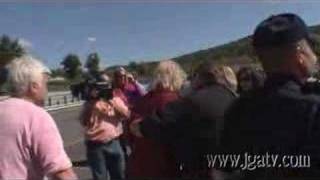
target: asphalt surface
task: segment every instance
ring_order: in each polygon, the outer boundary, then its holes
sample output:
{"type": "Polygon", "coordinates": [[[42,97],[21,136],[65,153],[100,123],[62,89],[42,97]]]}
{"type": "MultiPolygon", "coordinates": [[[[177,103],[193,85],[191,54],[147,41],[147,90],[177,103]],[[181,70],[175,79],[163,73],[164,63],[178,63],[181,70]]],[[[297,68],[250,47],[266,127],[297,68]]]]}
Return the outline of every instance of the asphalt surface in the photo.
{"type": "Polygon", "coordinates": [[[86,150],[84,145],[83,130],[79,122],[79,116],[81,107],[75,107],[71,108],[63,109],[55,111],[51,111],[49,112],[55,120],[64,141],[65,150],[71,159],[73,163],[75,171],[80,179],[87,180],[92,179],[90,171],[86,164],[86,150]]]}

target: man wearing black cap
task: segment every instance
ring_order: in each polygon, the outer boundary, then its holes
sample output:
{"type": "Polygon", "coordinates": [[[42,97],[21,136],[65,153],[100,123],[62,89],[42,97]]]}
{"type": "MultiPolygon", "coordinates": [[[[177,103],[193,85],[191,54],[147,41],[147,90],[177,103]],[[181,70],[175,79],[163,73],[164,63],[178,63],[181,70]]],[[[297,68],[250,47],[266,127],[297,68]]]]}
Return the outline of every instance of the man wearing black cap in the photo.
{"type": "Polygon", "coordinates": [[[294,14],[281,14],[269,17],[258,25],[253,35],[253,47],[267,74],[267,79],[263,88],[259,89],[236,101],[226,114],[226,119],[222,139],[223,153],[240,154],[243,165],[232,168],[241,169],[246,179],[258,179],[261,177],[300,177],[305,180],[308,177],[320,177],[319,159],[320,155],[320,96],[310,93],[303,92],[303,90],[307,83],[307,79],[317,70],[317,58],[311,48],[310,38],[307,27],[301,18],[294,14]],[[265,161],[268,155],[273,155],[274,160],[269,158],[269,162],[265,161]],[[256,157],[255,163],[251,161],[256,157]],[[251,160],[247,158],[251,155],[251,160]],[[307,161],[298,161],[302,159],[307,161]]]}

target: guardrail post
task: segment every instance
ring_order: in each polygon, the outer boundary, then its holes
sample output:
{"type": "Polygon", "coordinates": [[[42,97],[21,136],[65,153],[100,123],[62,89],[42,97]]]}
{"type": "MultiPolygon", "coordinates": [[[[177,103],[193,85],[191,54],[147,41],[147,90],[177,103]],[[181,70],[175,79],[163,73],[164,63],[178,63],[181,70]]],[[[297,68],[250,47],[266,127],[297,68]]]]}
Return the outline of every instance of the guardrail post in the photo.
{"type": "Polygon", "coordinates": [[[52,100],[50,96],[48,99],[48,105],[51,106],[52,106],[52,100]]]}
{"type": "Polygon", "coordinates": [[[67,99],[67,95],[65,95],[64,98],[64,103],[65,105],[68,104],[67,99]]]}

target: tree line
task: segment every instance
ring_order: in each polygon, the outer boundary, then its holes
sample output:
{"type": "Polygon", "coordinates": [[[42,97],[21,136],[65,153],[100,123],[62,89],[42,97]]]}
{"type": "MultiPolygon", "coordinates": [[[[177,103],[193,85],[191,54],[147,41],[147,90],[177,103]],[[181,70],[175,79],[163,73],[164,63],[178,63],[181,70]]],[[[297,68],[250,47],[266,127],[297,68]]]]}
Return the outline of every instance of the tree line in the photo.
{"type": "Polygon", "coordinates": [[[62,70],[60,69],[53,70],[52,77],[59,75],[64,77],[68,79],[68,80],[75,81],[80,80],[86,78],[90,76],[95,76],[99,73],[100,67],[100,58],[97,52],[95,52],[89,54],[85,63],[84,66],[87,70],[86,72],[83,71],[82,64],[78,55],[74,54],[69,54],[65,57],[61,63],[61,64],[63,68],[62,70]]]}
{"type": "MultiPolygon", "coordinates": [[[[20,43],[19,45],[19,39],[10,38],[8,35],[3,35],[1,36],[0,37],[0,68],[2,69],[11,61],[15,58],[20,57],[26,54],[26,50],[24,48],[20,43]]],[[[82,75],[82,64],[78,55],[74,54],[69,54],[62,60],[61,64],[63,68],[61,69],[52,69],[52,73],[53,77],[60,76],[62,76],[72,80],[77,78],[82,75]]],[[[97,74],[99,70],[100,58],[97,52],[93,52],[95,53],[90,53],[87,58],[86,62],[84,66],[87,70],[87,74],[93,75],[97,74]]]]}
{"type": "MultiPolygon", "coordinates": [[[[207,61],[213,61],[230,65],[249,64],[257,64],[257,61],[251,46],[251,35],[238,40],[218,46],[198,51],[180,56],[173,59],[180,64],[187,73],[192,74],[197,68],[201,64],[207,61]]],[[[97,74],[100,69],[100,58],[98,52],[93,52],[87,56],[86,61],[83,66],[78,55],[72,53],[65,56],[61,63],[62,68],[52,69],[52,77],[62,76],[70,82],[76,82],[84,79],[90,76],[97,74]],[[86,68],[86,71],[82,70],[86,68]]],[[[20,45],[18,39],[13,39],[6,35],[2,35],[0,38],[0,68],[12,60],[13,58],[18,57],[26,53],[25,49],[20,45]]],[[[124,67],[129,71],[141,76],[147,77],[151,75],[158,62],[135,62],[133,61],[124,67]]],[[[320,57],[320,25],[310,27],[310,31],[312,32],[313,48],[316,54],[320,57]]],[[[114,66],[104,69],[111,74],[119,66],[114,66]]],[[[3,81],[2,77],[0,73],[0,82],[3,81]]]]}

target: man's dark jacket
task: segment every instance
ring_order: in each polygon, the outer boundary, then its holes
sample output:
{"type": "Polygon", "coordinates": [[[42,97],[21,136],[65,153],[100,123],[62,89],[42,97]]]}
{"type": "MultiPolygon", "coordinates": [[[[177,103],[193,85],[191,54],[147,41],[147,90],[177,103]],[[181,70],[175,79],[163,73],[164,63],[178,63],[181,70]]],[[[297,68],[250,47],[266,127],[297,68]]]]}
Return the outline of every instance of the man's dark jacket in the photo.
{"type": "Polygon", "coordinates": [[[254,154],[261,154],[270,153],[279,154],[281,158],[284,155],[310,155],[311,159],[311,168],[300,169],[280,168],[276,167],[267,169],[261,169],[256,171],[246,172],[254,179],[261,176],[288,176],[292,177],[303,176],[301,177],[310,176],[314,177],[317,171],[313,171],[316,167],[318,163],[320,151],[320,97],[317,93],[306,89],[306,85],[302,84],[293,77],[282,75],[272,75],[265,83],[264,88],[255,91],[243,97],[240,97],[232,106],[226,115],[225,125],[221,141],[222,153],[232,153],[239,154],[247,152],[254,154]]]}
{"type": "Polygon", "coordinates": [[[204,88],[185,98],[183,98],[166,106],[164,110],[160,112],[154,112],[152,116],[147,117],[140,125],[141,129],[143,135],[154,139],[157,141],[170,144],[174,147],[177,157],[178,163],[187,166],[198,166],[189,168],[198,168],[206,163],[205,160],[205,155],[214,151],[219,143],[220,133],[223,127],[224,115],[225,112],[230,106],[236,97],[235,93],[224,87],[219,85],[213,85],[208,87],[204,88]]]}

